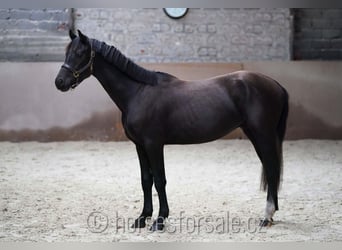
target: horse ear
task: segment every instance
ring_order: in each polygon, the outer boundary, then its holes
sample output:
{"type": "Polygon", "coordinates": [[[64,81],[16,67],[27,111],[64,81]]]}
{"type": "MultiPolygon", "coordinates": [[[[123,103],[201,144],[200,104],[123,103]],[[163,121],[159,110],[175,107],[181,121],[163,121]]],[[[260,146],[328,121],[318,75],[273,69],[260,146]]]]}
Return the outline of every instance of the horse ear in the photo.
{"type": "Polygon", "coordinates": [[[78,32],[81,42],[86,43],[88,41],[88,37],[83,34],[79,29],[78,32]]]}
{"type": "Polygon", "coordinates": [[[71,39],[72,40],[73,40],[77,37],[75,33],[70,29],[69,32],[69,36],[71,39]]]}

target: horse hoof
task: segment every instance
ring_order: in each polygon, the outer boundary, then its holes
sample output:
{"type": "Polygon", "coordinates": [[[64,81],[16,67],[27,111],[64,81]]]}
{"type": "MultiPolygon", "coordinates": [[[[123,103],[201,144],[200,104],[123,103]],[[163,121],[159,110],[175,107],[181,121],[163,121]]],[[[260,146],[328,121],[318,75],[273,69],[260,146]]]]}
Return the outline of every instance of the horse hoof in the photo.
{"type": "Polygon", "coordinates": [[[158,222],[156,219],[152,225],[150,229],[150,231],[154,232],[155,231],[162,231],[164,230],[164,226],[163,222],[158,222]]]}
{"type": "Polygon", "coordinates": [[[259,226],[262,227],[271,227],[273,224],[273,219],[271,218],[270,220],[266,218],[262,220],[260,220],[259,226]]]}
{"type": "Polygon", "coordinates": [[[144,228],[146,226],[145,219],[146,218],[139,218],[137,219],[136,219],[134,223],[131,227],[132,228],[144,228]]]}

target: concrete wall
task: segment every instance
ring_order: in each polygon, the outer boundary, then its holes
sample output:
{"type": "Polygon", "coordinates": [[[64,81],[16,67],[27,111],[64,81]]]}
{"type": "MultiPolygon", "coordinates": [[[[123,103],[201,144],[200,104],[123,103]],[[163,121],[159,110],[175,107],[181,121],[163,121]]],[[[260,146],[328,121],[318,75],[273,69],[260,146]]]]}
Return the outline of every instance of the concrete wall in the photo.
{"type": "MultiPolygon", "coordinates": [[[[95,78],[91,78],[82,83],[75,91],[64,93],[57,91],[54,85],[54,78],[60,67],[61,63],[0,63],[0,140],[16,141],[29,140],[47,141],[93,139],[98,140],[126,140],[120,121],[121,115],[95,78]]],[[[342,139],[342,87],[341,83],[342,75],[342,62],[260,62],[258,63],[228,64],[193,63],[183,64],[144,64],[147,68],[168,72],[184,79],[200,79],[243,69],[253,70],[267,74],[277,80],[288,89],[290,96],[290,112],[287,135],[288,139],[312,138],[329,139],[342,139]]],[[[238,130],[231,134],[227,138],[241,138],[245,136],[238,130]]]]}
{"type": "Polygon", "coordinates": [[[60,61],[64,59],[64,49],[69,40],[66,34],[69,28],[70,18],[70,14],[68,9],[0,9],[0,61],[60,61]]]}

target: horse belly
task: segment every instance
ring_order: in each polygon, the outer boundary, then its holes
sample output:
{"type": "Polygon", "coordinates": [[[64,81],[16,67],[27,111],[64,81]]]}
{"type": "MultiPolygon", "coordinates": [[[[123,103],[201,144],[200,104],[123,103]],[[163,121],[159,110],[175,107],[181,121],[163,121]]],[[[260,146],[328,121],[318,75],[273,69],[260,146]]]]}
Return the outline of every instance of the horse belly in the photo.
{"type": "Polygon", "coordinates": [[[194,105],[188,105],[182,109],[175,112],[170,116],[168,123],[166,132],[167,144],[188,144],[208,142],[218,139],[230,132],[241,124],[241,119],[233,104],[226,102],[222,104],[218,103],[217,105],[201,105],[197,107],[194,105]]]}

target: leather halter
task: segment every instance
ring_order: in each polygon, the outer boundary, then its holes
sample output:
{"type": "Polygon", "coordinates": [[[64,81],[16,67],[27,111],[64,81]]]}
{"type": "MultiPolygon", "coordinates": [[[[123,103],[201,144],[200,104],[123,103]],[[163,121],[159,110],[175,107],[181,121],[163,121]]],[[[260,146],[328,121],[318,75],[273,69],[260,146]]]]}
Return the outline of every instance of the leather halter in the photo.
{"type": "Polygon", "coordinates": [[[73,69],[69,64],[65,63],[61,66],[63,68],[71,72],[73,76],[76,80],[76,82],[70,87],[73,89],[79,85],[80,83],[79,79],[80,75],[86,71],[86,70],[90,69],[90,74],[92,74],[93,70],[93,63],[95,56],[95,50],[94,52],[91,48],[91,53],[90,58],[87,64],[80,69],[78,70],[73,69]]]}

